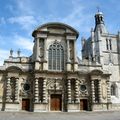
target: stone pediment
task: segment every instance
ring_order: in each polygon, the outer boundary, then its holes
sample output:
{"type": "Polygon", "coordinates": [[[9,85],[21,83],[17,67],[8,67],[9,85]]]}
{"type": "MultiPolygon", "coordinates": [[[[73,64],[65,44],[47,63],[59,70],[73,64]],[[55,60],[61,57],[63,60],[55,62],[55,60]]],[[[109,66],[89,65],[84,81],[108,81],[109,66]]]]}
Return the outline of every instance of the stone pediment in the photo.
{"type": "Polygon", "coordinates": [[[33,31],[32,36],[35,37],[36,35],[36,33],[55,33],[58,34],[56,33],[60,34],[58,33],[63,34],[67,34],[75,36],[78,38],[79,34],[79,32],[72,27],[66,24],[57,22],[50,22],[52,23],[48,23],[41,25],[43,26],[40,26],[33,31]]]}

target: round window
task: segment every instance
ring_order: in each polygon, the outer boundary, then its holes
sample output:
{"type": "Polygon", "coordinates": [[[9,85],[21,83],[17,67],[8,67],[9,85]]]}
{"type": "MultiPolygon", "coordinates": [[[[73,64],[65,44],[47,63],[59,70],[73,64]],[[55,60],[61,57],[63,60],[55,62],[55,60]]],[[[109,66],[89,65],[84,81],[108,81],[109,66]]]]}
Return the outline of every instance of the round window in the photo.
{"type": "Polygon", "coordinates": [[[25,83],[23,87],[25,91],[31,90],[30,89],[30,85],[27,83],[25,83]]]}
{"type": "Polygon", "coordinates": [[[86,85],[81,85],[80,88],[81,91],[85,91],[86,89],[86,85]]]}

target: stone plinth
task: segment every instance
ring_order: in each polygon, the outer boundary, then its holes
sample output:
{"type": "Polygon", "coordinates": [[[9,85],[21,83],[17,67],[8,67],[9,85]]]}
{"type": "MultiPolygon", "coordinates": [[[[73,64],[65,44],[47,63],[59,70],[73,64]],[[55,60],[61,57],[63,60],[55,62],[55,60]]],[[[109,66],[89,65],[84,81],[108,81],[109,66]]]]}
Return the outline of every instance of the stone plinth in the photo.
{"type": "Polygon", "coordinates": [[[34,112],[47,112],[48,108],[48,104],[43,103],[45,104],[38,103],[34,103],[34,112]]]}
{"type": "Polygon", "coordinates": [[[17,103],[6,103],[5,106],[5,111],[20,111],[20,105],[17,103]]]}
{"type": "Polygon", "coordinates": [[[71,112],[79,112],[80,110],[80,105],[76,103],[71,103],[67,105],[68,110],[66,111],[71,112]]]}

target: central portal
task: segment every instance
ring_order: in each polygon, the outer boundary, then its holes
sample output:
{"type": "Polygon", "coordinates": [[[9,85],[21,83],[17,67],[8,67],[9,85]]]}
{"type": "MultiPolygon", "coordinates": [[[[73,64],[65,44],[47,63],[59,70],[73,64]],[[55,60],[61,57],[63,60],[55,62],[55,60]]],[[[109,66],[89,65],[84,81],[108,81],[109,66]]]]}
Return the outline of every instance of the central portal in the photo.
{"type": "Polygon", "coordinates": [[[53,111],[61,111],[62,109],[62,95],[54,94],[51,95],[51,99],[50,110],[53,111]]]}

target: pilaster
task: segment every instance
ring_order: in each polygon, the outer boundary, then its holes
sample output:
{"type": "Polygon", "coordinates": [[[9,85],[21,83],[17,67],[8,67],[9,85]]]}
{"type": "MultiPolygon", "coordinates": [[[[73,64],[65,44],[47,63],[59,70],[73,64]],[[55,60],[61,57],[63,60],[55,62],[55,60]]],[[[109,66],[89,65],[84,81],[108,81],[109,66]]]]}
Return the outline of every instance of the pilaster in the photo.
{"type": "Polygon", "coordinates": [[[43,103],[47,103],[47,99],[46,88],[46,84],[47,80],[46,77],[43,81],[43,103]]]}
{"type": "Polygon", "coordinates": [[[44,61],[48,60],[47,59],[46,50],[46,46],[47,38],[44,38],[44,61]]]}
{"type": "Polygon", "coordinates": [[[16,78],[16,82],[15,89],[15,102],[18,102],[19,98],[19,92],[18,94],[19,88],[19,80],[20,79],[16,78]]]}
{"type": "Polygon", "coordinates": [[[35,98],[34,97],[35,103],[39,102],[39,89],[38,78],[35,78],[35,85],[34,92],[34,96],[35,98]]]}
{"type": "Polygon", "coordinates": [[[102,101],[102,97],[101,84],[101,80],[98,80],[98,90],[99,94],[98,92],[99,96],[99,103],[103,102],[102,101]]]}
{"type": "Polygon", "coordinates": [[[70,62],[70,49],[69,44],[69,40],[67,38],[67,62],[70,62]]]}
{"type": "Polygon", "coordinates": [[[39,61],[39,54],[40,56],[39,52],[40,54],[39,45],[39,38],[36,38],[36,60],[39,61]]]}
{"type": "Polygon", "coordinates": [[[107,102],[110,103],[111,101],[111,97],[110,86],[110,82],[111,81],[107,80],[107,102]]]}
{"type": "Polygon", "coordinates": [[[71,103],[71,80],[69,78],[67,81],[68,93],[68,103],[71,103]]]}
{"type": "Polygon", "coordinates": [[[92,97],[92,103],[95,103],[95,95],[94,84],[94,80],[91,80],[91,85],[92,97]]]}
{"type": "Polygon", "coordinates": [[[67,71],[71,71],[71,66],[70,53],[69,40],[70,39],[67,39],[67,71]]]}
{"type": "Polygon", "coordinates": [[[76,50],[76,41],[74,39],[74,62],[77,63],[77,59],[76,50]]]}
{"type": "Polygon", "coordinates": [[[75,103],[79,103],[79,91],[78,80],[76,78],[75,83],[75,103]]]}
{"type": "Polygon", "coordinates": [[[10,95],[11,97],[11,89],[10,82],[10,78],[7,78],[6,93],[6,102],[10,102],[11,100],[10,95]]]}

